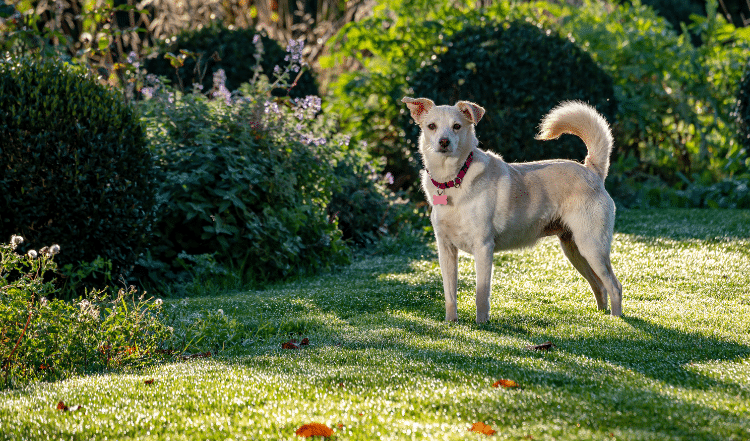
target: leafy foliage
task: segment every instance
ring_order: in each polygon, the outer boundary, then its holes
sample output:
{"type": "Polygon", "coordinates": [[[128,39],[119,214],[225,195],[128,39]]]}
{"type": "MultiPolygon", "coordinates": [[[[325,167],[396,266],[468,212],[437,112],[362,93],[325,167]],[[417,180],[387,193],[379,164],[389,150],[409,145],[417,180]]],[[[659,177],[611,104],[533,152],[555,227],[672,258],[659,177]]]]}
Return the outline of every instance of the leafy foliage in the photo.
{"type": "Polygon", "coordinates": [[[91,291],[87,297],[70,302],[52,298],[56,292],[55,283],[48,276],[57,269],[53,257],[60,248],[57,244],[38,251],[32,249],[25,255],[18,254],[18,246],[24,240],[14,235],[9,244],[0,244],[0,362],[0,388],[17,387],[39,380],[53,380],[122,366],[138,366],[150,363],[158,358],[157,350],[172,332],[164,323],[160,302],[136,297],[133,288],[129,291],[121,290],[117,296],[110,298],[97,291],[91,291]]]}
{"type": "MultiPolygon", "coordinates": [[[[314,118],[321,108],[317,97],[294,101],[274,101],[257,94],[247,85],[243,95],[212,100],[200,93],[186,94],[173,101],[164,88],[142,104],[152,147],[162,171],[155,245],[150,249],[152,260],[174,263],[179,254],[192,255],[215,254],[218,262],[238,270],[251,280],[266,281],[299,274],[348,262],[348,251],[334,220],[329,217],[326,208],[337,185],[334,167],[349,142],[343,136],[330,137],[331,129],[327,120],[314,118]]],[[[270,85],[261,81],[262,88],[268,89],[270,85]]]]}
{"type": "Polygon", "coordinates": [[[690,28],[704,41],[699,48],[694,47],[685,35],[678,36],[670,26],[649,7],[626,4],[610,7],[593,2],[565,21],[561,30],[570,33],[613,79],[618,104],[617,154],[635,156],[648,174],[659,174],[673,184],[677,179],[677,172],[687,176],[707,170],[716,179],[746,169],[748,156],[739,150],[730,114],[733,104],[736,85],[740,78],[745,52],[750,45],[750,30],[737,30],[716,13],[716,0],[707,2],[708,16],[698,19],[690,28]]]}
{"type": "Polygon", "coordinates": [[[55,60],[25,58],[0,62],[0,148],[0,189],[0,236],[19,233],[26,239],[28,246],[38,248],[44,243],[58,242],[64,251],[59,257],[60,263],[74,265],[95,260],[98,255],[112,262],[114,274],[127,274],[145,244],[151,225],[151,211],[155,202],[155,169],[137,113],[125,101],[120,93],[102,86],[83,69],[55,60]]]}
{"type": "MultiPolygon", "coordinates": [[[[473,101],[487,109],[477,133],[482,146],[502,154],[506,160],[515,162],[554,158],[583,159],[587,151],[578,139],[568,136],[552,142],[538,141],[534,139],[540,119],[562,100],[582,100],[596,107],[610,123],[614,122],[617,109],[611,79],[594,63],[590,57],[571,42],[524,22],[489,22],[480,27],[470,26],[446,39],[443,50],[436,54],[409,78],[409,94],[416,97],[427,97],[439,104],[452,104],[459,100],[473,101]]],[[[407,113],[403,113],[402,123],[415,153],[419,130],[417,126],[410,123],[407,113]]]]}
{"type": "MultiPolygon", "coordinates": [[[[254,67],[256,58],[260,60],[261,71],[268,77],[272,77],[275,67],[286,64],[287,53],[276,41],[256,32],[252,29],[230,29],[220,26],[210,26],[202,29],[183,32],[174,37],[158,56],[147,60],[145,66],[149,73],[167,77],[176,88],[191,90],[193,82],[201,84],[206,91],[218,86],[213,81],[214,74],[220,69],[226,73],[225,86],[231,91],[238,90],[241,84],[252,80],[255,75],[254,67]],[[182,58],[183,63],[175,67],[172,60],[182,58]],[[254,39],[259,37],[261,45],[253,44],[254,39]]],[[[300,75],[293,88],[281,88],[274,90],[274,95],[300,97],[319,94],[313,71],[307,70],[300,75]]]]}

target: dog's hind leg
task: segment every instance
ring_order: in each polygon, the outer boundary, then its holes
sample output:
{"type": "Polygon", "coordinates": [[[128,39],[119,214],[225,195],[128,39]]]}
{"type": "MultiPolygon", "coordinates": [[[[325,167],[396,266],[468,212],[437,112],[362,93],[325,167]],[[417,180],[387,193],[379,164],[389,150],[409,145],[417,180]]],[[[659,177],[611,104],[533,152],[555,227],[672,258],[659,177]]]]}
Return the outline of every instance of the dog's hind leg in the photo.
{"type": "Polygon", "coordinates": [[[438,248],[439,262],[442,275],[443,284],[445,299],[445,306],[446,310],[445,321],[457,321],[457,274],[458,260],[457,258],[458,252],[457,248],[446,240],[436,236],[438,248]]]}
{"type": "MultiPolygon", "coordinates": [[[[602,294],[597,295],[595,288],[594,290],[600,310],[602,308],[601,299],[606,309],[606,304],[607,294],[609,294],[611,305],[611,315],[616,316],[620,316],[622,312],[622,286],[614,274],[611,264],[609,254],[610,243],[601,243],[596,235],[586,234],[579,238],[573,237],[578,252],[599,281],[602,294]]],[[[593,288],[594,284],[589,280],[593,288]]]]}
{"type": "Polygon", "coordinates": [[[491,285],[493,266],[493,252],[494,242],[480,248],[474,255],[475,260],[476,280],[476,323],[483,323],[489,321],[491,285]]]}
{"type": "Polygon", "coordinates": [[[597,304],[598,310],[605,310],[607,306],[607,294],[601,280],[594,271],[580,252],[570,233],[566,233],[559,236],[561,247],[565,255],[570,261],[579,273],[589,282],[595,297],[597,304]]]}

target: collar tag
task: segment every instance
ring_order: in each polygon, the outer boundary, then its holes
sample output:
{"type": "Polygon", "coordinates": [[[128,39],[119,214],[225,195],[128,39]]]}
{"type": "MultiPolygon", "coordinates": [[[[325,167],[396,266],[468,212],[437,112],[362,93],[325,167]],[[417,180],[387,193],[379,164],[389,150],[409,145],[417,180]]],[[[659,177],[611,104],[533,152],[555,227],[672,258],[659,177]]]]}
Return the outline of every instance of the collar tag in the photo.
{"type": "Polygon", "coordinates": [[[433,195],[433,205],[447,205],[447,198],[448,198],[447,194],[442,194],[444,195],[433,195]]]}

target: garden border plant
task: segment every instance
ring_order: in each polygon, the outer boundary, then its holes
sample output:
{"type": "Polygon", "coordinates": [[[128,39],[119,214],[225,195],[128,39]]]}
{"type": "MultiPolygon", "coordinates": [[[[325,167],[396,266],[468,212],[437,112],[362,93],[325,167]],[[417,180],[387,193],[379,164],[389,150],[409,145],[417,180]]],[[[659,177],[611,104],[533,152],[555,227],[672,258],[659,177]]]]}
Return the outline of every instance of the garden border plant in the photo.
{"type": "Polygon", "coordinates": [[[120,290],[116,296],[109,296],[108,291],[90,290],[86,295],[70,301],[57,298],[54,275],[57,266],[53,257],[61,252],[61,247],[55,244],[38,250],[32,249],[21,255],[19,246],[25,241],[21,236],[13,235],[8,244],[0,243],[0,389],[20,387],[41,380],[55,380],[112,369],[147,365],[163,358],[159,351],[171,338],[173,330],[166,326],[161,300],[145,299],[145,293],[139,296],[134,288],[120,290]]]}

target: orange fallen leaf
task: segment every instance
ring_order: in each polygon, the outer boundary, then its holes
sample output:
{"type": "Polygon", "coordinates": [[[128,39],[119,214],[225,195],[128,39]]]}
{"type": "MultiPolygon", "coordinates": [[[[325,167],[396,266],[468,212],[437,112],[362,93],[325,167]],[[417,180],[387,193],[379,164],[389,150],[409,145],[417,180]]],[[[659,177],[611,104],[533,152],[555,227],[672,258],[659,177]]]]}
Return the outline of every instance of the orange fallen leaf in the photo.
{"type": "Polygon", "coordinates": [[[305,339],[304,337],[300,343],[300,345],[309,345],[309,340],[306,336],[305,339]]]}
{"type": "Polygon", "coordinates": [[[57,405],[56,410],[61,411],[67,411],[70,409],[65,404],[63,401],[59,401],[57,405]]]}
{"type": "Polygon", "coordinates": [[[155,380],[153,379],[147,379],[149,380],[145,380],[144,382],[146,385],[150,385],[154,383],[155,380]]]}
{"type": "Polygon", "coordinates": [[[492,426],[487,425],[482,422],[475,422],[469,430],[474,432],[481,433],[487,435],[492,435],[496,432],[490,427],[492,426]]]}
{"type": "Polygon", "coordinates": [[[296,431],[296,435],[302,437],[309,437],[318,436],[329,437],[333,435],[333,430],[329,428],[329,427],[319,423],[310,423],[302,426],[296,431]]]}
{"type": "Polygon", "coordinates": [[[496,381],[493,385],[493,387],[497,388],[500,386],[507,388],[514,388],[519,387],[519,384],[512,380],[503,379],[496,381]]]}

